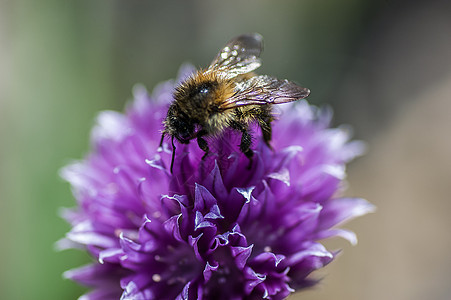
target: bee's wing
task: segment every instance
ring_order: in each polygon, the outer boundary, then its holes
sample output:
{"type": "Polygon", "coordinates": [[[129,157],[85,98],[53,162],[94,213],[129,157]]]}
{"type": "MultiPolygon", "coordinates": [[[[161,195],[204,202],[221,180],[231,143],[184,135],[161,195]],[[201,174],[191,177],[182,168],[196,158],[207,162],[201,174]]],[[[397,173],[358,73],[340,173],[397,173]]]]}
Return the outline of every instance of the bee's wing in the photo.
{"type": "Polygon", "coordinates": [[[224,77],[228,79],[236,77],[238,75],[248,73],[260,67],[261,63],[259,57],[263,48],[263,39],[261,35],[256,33],[251,34],[244,34],[237,37],[228,42],[222,50],[218,54],[208,68],[206,72],[212,72],[214,71],[219,73],[224,77]]]}
{"type": "Polygon", "coordinates": [[[253,105],[278,104],[290,102],[305,98],[309,95],[310,91],[309,89],[301,87],[290,81],[286,80],[282,80],[265,75],[255,76],[247,80],[237,83],[237,85],[235,94],[220,104],[219,108],[223,110],[231,109],[242,106],[253,105]]]}

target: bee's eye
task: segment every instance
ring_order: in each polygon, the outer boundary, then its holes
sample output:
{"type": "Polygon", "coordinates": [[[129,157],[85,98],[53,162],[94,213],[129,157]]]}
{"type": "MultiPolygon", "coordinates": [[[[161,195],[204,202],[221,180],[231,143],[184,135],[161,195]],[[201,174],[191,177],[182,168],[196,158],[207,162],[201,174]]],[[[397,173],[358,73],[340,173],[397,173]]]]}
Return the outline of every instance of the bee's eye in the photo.
{"type": "Polygon", "coordinates": [[[190,98],[193,103],[197,103],[199,105],[205,105],[205,101],[211,97],[212,87],[213,89],[212,83],[208,82],[204,82],[193,89],[190,95],[190,98]]]}
{"type": "Polygon", "coordinates": [[[211,90],[207,87],[201,87],[199,91],[199,94],[206,94],[211,90]]]}
{"type": "Polygon", "coordinates": [[[196,96],[204,97],[211,91],[211,87],[210,84],[207,83],[203,83],[197,88],[195,92],[196,96]]]}

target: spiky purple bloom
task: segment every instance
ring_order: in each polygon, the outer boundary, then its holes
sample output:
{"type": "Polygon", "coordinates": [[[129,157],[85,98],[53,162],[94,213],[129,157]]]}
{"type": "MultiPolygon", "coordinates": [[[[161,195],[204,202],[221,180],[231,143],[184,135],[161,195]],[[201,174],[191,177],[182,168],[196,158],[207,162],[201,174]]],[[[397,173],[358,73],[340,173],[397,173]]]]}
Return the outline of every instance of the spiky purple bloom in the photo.
{"type": "Polygon", "coordinates": [[[62,175],[72,186],[78,206],[75,210],[65,210],[64,215],[73,228],[59,244],[63,248],[85,248],[96,261],[88,266],[65,272],[66,277],[93,288],[82,299],[283,299],[293,292],[316,283],[308,276],[311,272],[326,265],[334,259],[335,253],[326,249],[319,241],[332,236],[341,236],[355,244],[356,240],[354,233],[335,227],[343,222],[373,210],[373,206],[363,199],[339,197],[345,175],[345,164],[362,152],[362,145],[358,142],[349,142],[349,133],[343,129],[330,129],[331,110],[316,108],[303,101],[280,108],[281,115],[278,121],[273,122],[273,150],[266,148],[255,127],[255,153],[252,168],[247,170],[248,160],[238,149],[240,134],[230,131],[219,138],[208,140],[212,154],[202,161],[203,153],[194,142],[189,145],[177,145],[173,175],[169,172],[172,150],[168,142],[161,153],[157,151],[161,134],[162,122],[172,98],[174,82],[167,82],[159,86],[150,97],[143,88],[136,88],[133,101],[124,114],[108,111],[100,113],[92,133],[93,150],[85,159],[63,168],[62,175]]]}

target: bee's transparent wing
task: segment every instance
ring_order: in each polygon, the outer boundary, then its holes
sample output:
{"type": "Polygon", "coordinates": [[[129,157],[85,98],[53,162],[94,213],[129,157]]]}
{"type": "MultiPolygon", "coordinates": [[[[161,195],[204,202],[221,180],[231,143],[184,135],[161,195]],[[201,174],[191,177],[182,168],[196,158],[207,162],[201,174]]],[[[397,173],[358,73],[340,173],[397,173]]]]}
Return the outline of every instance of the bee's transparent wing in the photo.
{"type": "Polygon", "coordinates": [[[309,95],[310,91],[309,89],[301,87],[290,81],[286,80],[282,80],[265,75],[255,76],[247,80],[237,83],[235,94],[223,102],[219,107],[223,110],[231,109],[242,106],[251,105],[280,104],[294,101],[305,98],[309,95]]]}
{"type": "Polygon", "coordinates": [[[227,79],[233,78],[241,74],[249,73],[258,68],[261,64],[259,57],[263,49],[263,39],[261,35],[256,33],[244,34],[237,37],[228,42],[222,50],[218,54],[208,68],[206,72],[217,72],[227,79]]]}

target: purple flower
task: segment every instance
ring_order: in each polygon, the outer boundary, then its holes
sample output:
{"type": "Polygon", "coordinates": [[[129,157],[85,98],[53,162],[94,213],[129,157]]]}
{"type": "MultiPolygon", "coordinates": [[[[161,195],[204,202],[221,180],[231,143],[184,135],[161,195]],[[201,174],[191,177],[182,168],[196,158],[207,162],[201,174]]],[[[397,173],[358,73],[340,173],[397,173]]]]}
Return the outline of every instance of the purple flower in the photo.
{"type": "MultiPolygon", "coordinates": [[[[341,236],[355,244],[357,237],[351,232],[336,227],[343,222],[372,211],[374,207],[364,200],[356,198],[339,198],[345,176],[345,164],[363,151],[362,143],[348,141],[350,135],[343,128],[333,129],[328,127],[331,117],[330,110],[316,108],[303,101],[294,104],[278,105],[280,111],[279,120],[273,122],[273,151],[262,142],[257,126],[253,128],[256,137],[254,143],[255,154],[251,170],[247,168],[248,160],[239,150],[240,134],[229,130],[221,137],[208,139],[212,155],[201,161],[203,154],[195,142],[188,145],[176,144],[176,158],[172,175],[169,170],[172,152],[171,143],[164,143],[163,151],[158,152],[163,118],[172,99],[174,82],[166,82],[156,88],[150,97],[142,87],[135,88],[133,102],[128,106],[125,114],[109,111],[101,112],[92,133],[92,152],[83,160],[72,164],[62,170],[62,175],[71,185],[78,205],[76,209],[64,211],[64,216],[72,226],[72,230],[59,243],[60,248],[85,248],[95,260],[92,264],[64,273],[66,277],[93,288],[82,299],[283,299],[293,292],[312,285],[316,280],[309,276],[311,272],[326,265],[334,259],[336,253],[326,249],[319,241],[328,237],[341,236]]],[[[192,69],[186,68],[181,73],[185,75],[192,69]]]]}

